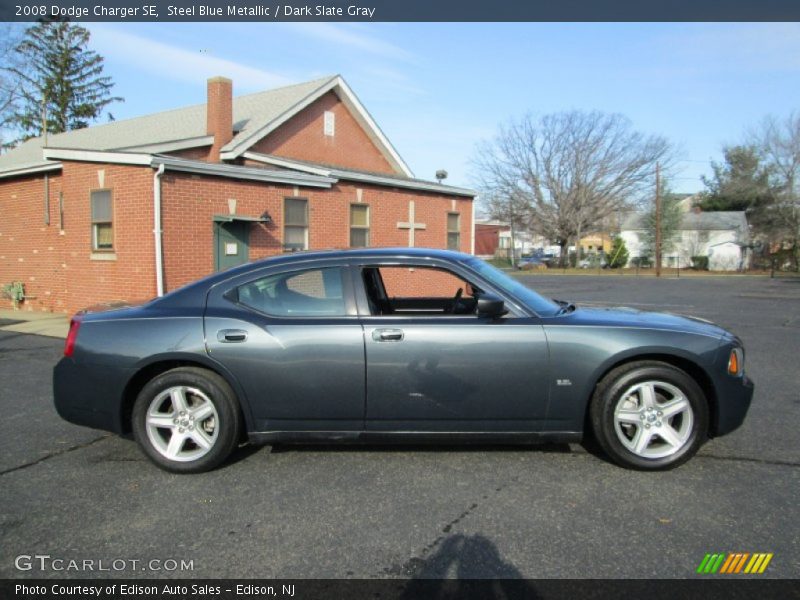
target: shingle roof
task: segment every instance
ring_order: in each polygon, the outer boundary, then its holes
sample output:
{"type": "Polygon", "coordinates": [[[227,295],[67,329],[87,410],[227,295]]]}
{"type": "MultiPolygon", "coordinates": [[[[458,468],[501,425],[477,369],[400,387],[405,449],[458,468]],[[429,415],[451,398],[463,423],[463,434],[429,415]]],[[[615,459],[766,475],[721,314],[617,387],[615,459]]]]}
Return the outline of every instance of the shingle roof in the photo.
{"type": "MultiPolygon", "coordinates": [[[[139,146],[149,146],[206,136],[206,103],[109,123],[49,136],[47,146],[53,148],[89,150],[101,150],[134,149],[139,146]]],[[[235,135],[229,146],[234,145],[269,123],[338,76],[334,75],[294,85],[233,98],[233,118],[235,135]]],[[[51,163],[42,158],[43,138],[34,138],[0,157],[0,171],[51,163]]]]}
{"type": "MultiPolygon", "coordinates": [[[[742,232],[747,232],[747,223],[744,211],[718,211],[716,212],[688,212],[683,214],[678,229],[686,231],[718,230],[738,230],[742,232]]],[[[621,225],[621,230],[643,230],[647,228],[646,221],[647,215],[640,213],[631,213],[624,218],[621,225]]]]}

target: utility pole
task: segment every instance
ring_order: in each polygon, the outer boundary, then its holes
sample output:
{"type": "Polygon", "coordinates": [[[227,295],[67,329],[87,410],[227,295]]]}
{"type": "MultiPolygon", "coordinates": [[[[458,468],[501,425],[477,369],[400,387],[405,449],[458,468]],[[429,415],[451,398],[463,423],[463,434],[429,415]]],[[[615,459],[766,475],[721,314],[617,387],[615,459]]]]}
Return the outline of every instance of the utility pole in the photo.
{"type": "Polygon", "coordinates": [[[655,260],[656,278],[661,276],[662,253],[661,232],[661,216],[662,218],[660,191],[660,163],[656,162],[656,180],[655,203],[655,209],[656,213],[655,222],[655,260]]]}

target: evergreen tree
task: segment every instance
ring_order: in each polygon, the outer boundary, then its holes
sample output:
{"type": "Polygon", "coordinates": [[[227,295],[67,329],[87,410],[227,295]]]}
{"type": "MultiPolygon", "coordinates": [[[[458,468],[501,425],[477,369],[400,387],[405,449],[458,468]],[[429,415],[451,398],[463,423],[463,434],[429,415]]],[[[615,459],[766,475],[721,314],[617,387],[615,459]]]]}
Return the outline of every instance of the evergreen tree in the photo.
{"type": "Polygon", "coordinates": [[[20,133],[20,141],[43,135],[43,122],[47,122],[47,132],[53,134],[86,127],[101,116],[107,105],[123,99],[111,95],[113,83],[110,77],[103,74],[104,60],[100,55],[88,48],[90,32],[79,25],[62,21],[45,21],[31,26],[26,30],[23,40],[16,46],[15,51],[25,68],[13,66],[5,68],[19,82],[20,98],[11,121],[20,133]]]}
{"type": "Polygon", "coordinates": [[[713,176],[710,178],[702,177],[703,182],[707,189],[699,205],[704,211],[747,211],[752,214],[757,212],[771,202],[772,194],[769,169],[763,165],[758,149],[754,146],[738,145],[723,148],[724,164],[712,163],[713,176]]]}
{"type": "Polygon", "coordinates": [[[627,265],[629,254],[624,241],[621,235],[618,235],[614,238],[612,246],[608,255],[608,264],[609,268],[621,268],[627,265]]]}

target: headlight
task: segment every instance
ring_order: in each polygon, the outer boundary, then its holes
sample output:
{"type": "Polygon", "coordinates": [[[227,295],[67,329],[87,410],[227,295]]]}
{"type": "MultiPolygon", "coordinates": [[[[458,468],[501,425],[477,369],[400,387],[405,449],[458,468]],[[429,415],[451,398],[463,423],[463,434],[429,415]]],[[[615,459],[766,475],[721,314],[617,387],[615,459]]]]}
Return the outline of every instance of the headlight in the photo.
{"type": "Polygon", "coordinates": [[[744,371],[744,353],[742,348],[736,347],[731,350],[727,369],[729,374],[735,376],[741,376],[744,371]]]}

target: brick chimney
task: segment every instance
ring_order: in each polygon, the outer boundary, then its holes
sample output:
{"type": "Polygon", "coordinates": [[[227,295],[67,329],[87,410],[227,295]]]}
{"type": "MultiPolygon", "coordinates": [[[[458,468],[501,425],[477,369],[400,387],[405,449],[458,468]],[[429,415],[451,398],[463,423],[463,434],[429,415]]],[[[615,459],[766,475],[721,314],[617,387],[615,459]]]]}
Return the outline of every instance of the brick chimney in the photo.
{"type": "Polygon", "coordinates": [[[213,135],[214,141],[209,156],[209,162],[220,162],[220,149],[233,139],[232,90],[232,80],[224,77],[212,77],[207,80],[207,135],[213,135]]]}

